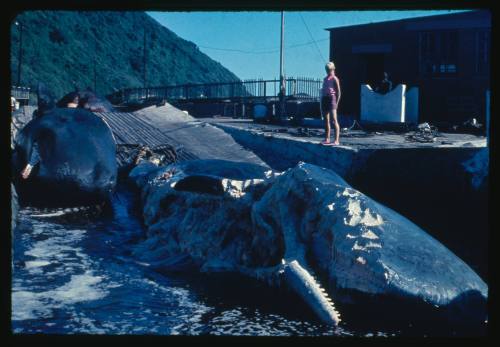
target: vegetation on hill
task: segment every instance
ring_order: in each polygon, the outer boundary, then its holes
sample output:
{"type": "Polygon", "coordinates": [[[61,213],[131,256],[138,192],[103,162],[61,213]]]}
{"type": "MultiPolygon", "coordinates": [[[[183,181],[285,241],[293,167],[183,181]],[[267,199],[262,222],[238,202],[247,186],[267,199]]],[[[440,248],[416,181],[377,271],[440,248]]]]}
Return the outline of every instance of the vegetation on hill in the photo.
{"type": "Polygon", "coordinates": [[[195,44],[181,38],[143,12],[86,11],[26,11],[18,15],[11,23],[11,80],[13,85],[17,85],[18,74],[20,27],[14,22],[23,23],[22,50],[21,85],[35,87],[39,81],[51,89],[56,97],[60,97],[77,87],[83,89],[90,87],[100,94],[109,94],[116,90],[128,87],[142,87],[144,83],[143,60],[144,54],[144,35],[146,31],[146,76],[147,86],[153,86],[239,80],[234,74],[199,50],[195,44]]]}

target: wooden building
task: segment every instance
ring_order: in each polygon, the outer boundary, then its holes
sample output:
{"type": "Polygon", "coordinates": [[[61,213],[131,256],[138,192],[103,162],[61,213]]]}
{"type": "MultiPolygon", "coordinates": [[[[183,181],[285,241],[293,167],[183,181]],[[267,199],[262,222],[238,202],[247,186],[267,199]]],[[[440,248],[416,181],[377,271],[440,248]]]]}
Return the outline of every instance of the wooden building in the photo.
{"type": "Polygon", "coordinates": [[[464,12],[333,28],[325,29],[330,32],[330,59],[335,62],[337,74],[341,80],[342,98],[339,108],[339,114],[351,115],[359,119],[360,109],[360,84],[369,84],[374,87],[382,78],[383,72],[387,72],[394,86],[403,83],[410,87],[415,86],[419,87],[419,122],[428,121],[435,124],[444,123],[457,124],[473,117],[484,124],[486,112],[486,92],[490,86],[491,13],[485,9],[464,12]]]}

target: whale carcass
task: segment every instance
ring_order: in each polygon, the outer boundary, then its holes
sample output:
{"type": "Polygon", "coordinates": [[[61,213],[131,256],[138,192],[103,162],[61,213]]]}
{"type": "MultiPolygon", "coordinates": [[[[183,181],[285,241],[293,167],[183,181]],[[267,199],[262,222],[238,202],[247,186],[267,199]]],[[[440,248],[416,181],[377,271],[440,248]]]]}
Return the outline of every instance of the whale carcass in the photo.
{"type": "Polygon", "coordinates": [[[117,180],[116,145],[113,135],[108,125],[100,118],[91,112],[83,108],[57,108],[52,98],[39,92],[39,103],[36,118],[32,119],[16,136],[13,154],[13,179],[21,204],[25,205],[58,207],[63,206],[75,206],[96,204],[107,200],[114,189],[117,180]],[[21,177],[28,163],[30,169],[25,177],[21,177]]]}
{"type": "Polygon", "coordinates": [[[383,297],[407,300],[434,307],[462,307],[466,315],[471,310],[480,310],[479,317],[484,320],[488,287],[481,278],[466,264],[443,245],[409,220],[354,189],[333,171],[304,163],[279,174],[258,165],[216,160],[194,160],[159,167],[147,162],[136,167],[129,176],[141,190],[144,220],[148,228],[148,238],[134,250],[137,257],[157,269],[176,271],[188,264],[206,272],[237,272],[265,281],[272,285],[284,285],[295,291],[323,322],[337,325],[341,317],[333,303],[337,293],[354,292],[373,297],[383,297]]]}

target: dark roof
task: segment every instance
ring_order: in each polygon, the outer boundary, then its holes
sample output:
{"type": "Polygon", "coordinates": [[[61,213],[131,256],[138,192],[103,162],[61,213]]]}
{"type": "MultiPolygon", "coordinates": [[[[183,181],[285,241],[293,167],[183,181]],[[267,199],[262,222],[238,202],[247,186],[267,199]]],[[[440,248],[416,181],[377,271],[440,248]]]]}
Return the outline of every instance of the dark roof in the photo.
{"type": "MultiPolygon", "coordinates": [[[[489,10],[468,10],[462,12],[441,14],[426,16],[406,18],[394,20],[383,21],[350,25],[341,26],[337,27],[325,28],[325,30],[330,31],[341,29],[359,27],[367,27],[375,25],[398,23],[407,22],[407,23],[414,22],[423,22],[435,19],[451,19],[455,17],[480,17],[484,17],[491,18],[491,14],[489,10]]],[[[491,26],[491,22],[487,24],[490,24],[487,26],[491,26]]]]}

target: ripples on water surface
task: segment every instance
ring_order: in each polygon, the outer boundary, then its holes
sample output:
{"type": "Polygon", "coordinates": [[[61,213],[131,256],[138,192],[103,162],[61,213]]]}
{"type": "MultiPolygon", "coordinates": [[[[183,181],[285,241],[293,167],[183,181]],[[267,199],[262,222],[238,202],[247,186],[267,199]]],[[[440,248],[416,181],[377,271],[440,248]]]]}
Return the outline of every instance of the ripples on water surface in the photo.
{"type": "Polygon", "coordinates": [[[243,279],[234,279],[230,276],[203,276],[194,274],[190,277],[171,276],[155,272],[134,262],[129,251],[144,235],[144,229],[139,219],[130,214],[131,193],[120,188],[113,200],[113,216],[95,218],[90,222],[81,217],[79,221],[63,221],[59,219],[32,216],[40,212],[30,209],[21,209],[20,222],[13,239],[12,310],[12,326],[14,333],[50,333],[63,334],[80,333],[103,334],[129,334],[196,335],[200,334],[231,335],[335,335],[388,336],[399,334],[398,330],[381,332],[353,330],[344,327],[334,328],[317,323],[312,315],[292,297],[254,281],[243,279]]]}

